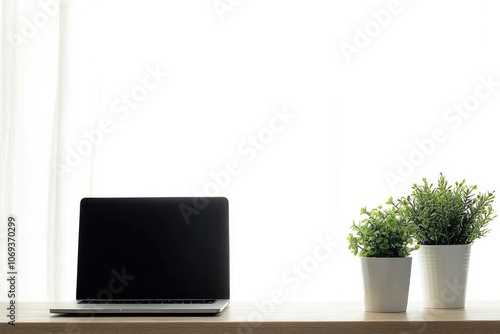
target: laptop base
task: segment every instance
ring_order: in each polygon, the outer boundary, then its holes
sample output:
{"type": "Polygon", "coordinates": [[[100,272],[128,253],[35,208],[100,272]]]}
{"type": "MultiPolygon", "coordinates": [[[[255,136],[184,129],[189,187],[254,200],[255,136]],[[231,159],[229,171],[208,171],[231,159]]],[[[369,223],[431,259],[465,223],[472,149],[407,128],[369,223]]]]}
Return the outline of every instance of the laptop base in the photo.
{"type": "Polygon", "coordinates": [[[51,308],[49,313],[60,314],[80,314],[84,315],[101,314],[177,314],[216,314],[222,312],[229,303],[229,299],[218,299],[215,303],[207,304],[81,304],[77,302],[73,302],[57,304],[57,307],[51,308]]]}

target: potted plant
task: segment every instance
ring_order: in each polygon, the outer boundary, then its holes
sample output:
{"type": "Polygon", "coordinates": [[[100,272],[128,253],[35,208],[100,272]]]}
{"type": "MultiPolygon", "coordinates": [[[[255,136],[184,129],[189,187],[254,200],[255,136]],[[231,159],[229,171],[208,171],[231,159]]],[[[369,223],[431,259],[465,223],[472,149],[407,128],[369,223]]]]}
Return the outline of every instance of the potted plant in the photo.
{"type": "Polygon", "coordinates": [[[381,205],[371,210],[361,208],[360,213],[362,218],[357,224],[353,222],[351,229],[355,232],[348,235],[349,248],[353,254],[361,257],[364,286],[364,298],[365,312],[405,312],[407,306],[412,260],[409,256],[410,252],[419,247],[413,244],[413,231],[405,216],[401,214],[399,204],[395,204],[391,197],[386,204],[386,209],[381,205]]]}
{"type": "Polygon", "coordinates": [[[464,308],[465,300],[471,244],[489,232],[488,225],[495,217],[492,204],[495,197],[494,192],[480,193],[476,194],[477,185],[467,186],[465,180],[450,185],[443,174],[441,173],[436,187],[424,178],[421,185],[414,184],[412,194],[399,200],[400,207],[411,222],[414,227],[416,241],[420,244],[420,260],[422,272],[424,295],[424,306],[428,308],[464,308]]]}

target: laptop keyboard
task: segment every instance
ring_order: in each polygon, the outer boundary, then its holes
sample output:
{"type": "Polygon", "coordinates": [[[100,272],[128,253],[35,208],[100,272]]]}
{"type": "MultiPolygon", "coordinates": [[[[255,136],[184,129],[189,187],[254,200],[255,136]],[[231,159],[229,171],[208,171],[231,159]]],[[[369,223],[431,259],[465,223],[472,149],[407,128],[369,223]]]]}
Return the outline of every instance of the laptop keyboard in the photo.
{"type": "Polygon", "coordinates": [[[166,300],[106,300],[102,301],[96,300],[91,300],[79,301],[80,304],[212,304],[217,301],[214,299],[202,299],[204,300],[196,299],[179,300],[177,299],[168,299],[166,300]]]}

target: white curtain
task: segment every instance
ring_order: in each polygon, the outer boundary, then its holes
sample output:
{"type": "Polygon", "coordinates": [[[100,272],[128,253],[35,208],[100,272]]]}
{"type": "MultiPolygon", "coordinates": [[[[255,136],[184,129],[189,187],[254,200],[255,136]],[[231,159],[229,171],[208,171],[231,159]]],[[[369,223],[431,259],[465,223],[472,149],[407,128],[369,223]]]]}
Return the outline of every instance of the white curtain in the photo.
{"type": "MultiPolygon", "coordinates": [[[[412,183],[444,173],[454,180],[465,178],[483,190],[500,190],[499,165],[495,151],[499,138],[500,87],[492,85],[490,94],[468,113],[453,112],[454,106],[470,100],[484,80],[500,81],[499,3],[494,0],[401,1],[390,19],[381,17],[392,1],[264,0],[241,1],[113,0],[1,0],[0,5],[1,52],[0,143],[0,276],[6,263],[6,216],[15,214],[18,220],[19,301],[69,300],[75,298],[79,203],[84,196],[193,196],[198,194],[226,196],[230,199],[232,299],[265,301],[276,288],[284,292],[287,300],[362,301],[360,262],[348,252],[345,238],[362,205],[373,206],[408,192],[412,183]],[[428,144],[437,129],[442,129],[445,140],[428,144]],[[411,158],[415,162],[410,170],[399,166],[411,158]],[[388,172],[400,176],[396,183],[387,181],[388,172]],[[314,257],[319,247],[324,250],[320,261],[314,257]],[[359,32],[374,29],[365,37],[359,32]]],[[[487,261],[500,240],[500,229],[495,221],[490,235],[473,246],[469,292],[470,299],[500,299],[500,293],[488,289],[497,282],[487,261]]],[[[410,300],[421,299],[418,265],[414,265],[410,300]]],[[[6,280],[0,278],[0,301],[6,299],[6,280]]]]}
{"type": "MultiPolygon", "coordinates": [[[[83,164],[69,173],[61,172],[65,149],[71,142],[72,134],[84,124],[94,121],[97,107],[95,93],[99,88],[93,68],[85,68],[75,55],[83,45],[74,46],[71,40],[76,39],[74,25],[67,23],[72,21],[76,3],[55,1],[8,0],[2,2],[2,50],[1,179],[2,196],[0,202],[1,217],[5,220],[8,215],[16,215],[17,222],[18,299],[39,301],[69,299],[74,293],[76,274],[76,254],[79,199],[90,194],[90,164],[83,164]],[[73,80],[76,75],[79,79],[73,80]]],[[[6,229],[1,231],[4,242],[6,229]]]]}

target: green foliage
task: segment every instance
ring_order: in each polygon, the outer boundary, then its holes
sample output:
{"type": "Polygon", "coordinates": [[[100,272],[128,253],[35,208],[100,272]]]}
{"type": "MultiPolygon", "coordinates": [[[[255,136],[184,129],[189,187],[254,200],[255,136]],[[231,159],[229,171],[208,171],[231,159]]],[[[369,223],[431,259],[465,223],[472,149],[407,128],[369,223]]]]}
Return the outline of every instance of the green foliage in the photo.
{"type": "Polygon", "coordinates": [[[468,187],[464,181],[449,185],[445,177],[441,172],[437,187],[430,183],[424,178],[421,185],[414,184],[412,194],[399,200],[400,206],[414,226],[416,239],[419,244],[426,245],[438,245],[469,244],[487,234],[490,230],[485,227],[496,217],[492,205],[495,196],[493,192],[474,194],[477,189],[476,185],[468,187]]]}
{"type": "Polygon", "coordinates": [[[392,197],[386,203],[388,207],[383,209],[382,204],[371,210],[367,210],[366,207],[360,209],[360,213],[363,219],[357,224],[353,222],[351,229],[356,233],[350,233],[348,237],[349,245],[349,249],[353,254],[363,257],[408,257],[410,252],[415,249],[418,249],[418,245],[414,245],[413,232],[412,226],[401,212],[399,205],[394,203],[392,197]]]}

